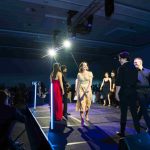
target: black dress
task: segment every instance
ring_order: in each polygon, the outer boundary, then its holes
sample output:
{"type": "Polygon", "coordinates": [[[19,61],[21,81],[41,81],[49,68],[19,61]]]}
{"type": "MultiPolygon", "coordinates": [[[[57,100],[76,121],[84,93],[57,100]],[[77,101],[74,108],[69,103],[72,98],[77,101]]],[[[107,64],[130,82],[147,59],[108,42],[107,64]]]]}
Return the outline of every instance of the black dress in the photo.
{"type": "Polygon", "coordinates": [[[107,99],[107,97],[110,91],[110,81],[109,80],[107,81],[104,80],[104,83],[102,91],[103,90],[102,92],[104,99],[107,99]]]}

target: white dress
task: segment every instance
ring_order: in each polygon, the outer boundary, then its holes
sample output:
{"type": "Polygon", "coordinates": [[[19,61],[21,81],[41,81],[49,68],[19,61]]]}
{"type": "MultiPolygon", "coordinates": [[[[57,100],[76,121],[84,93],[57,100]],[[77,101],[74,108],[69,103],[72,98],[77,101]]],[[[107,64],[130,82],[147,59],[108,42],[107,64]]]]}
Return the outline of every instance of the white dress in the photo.
{"type": "Polygon", "coordinates": [[[92,90],[90,86],[88,90],[89,92],[85,94],[85,92],[90,83],[90,81],[93,77],[93,76],[92,72],[88,72],[86,76],[83,76],[82,73],[78,73],[77,77],[78,81],[78,85],[79,83],[77,91],[78,95],[77,94],[78,99],[76,105],[76,111],[85,111],[89,109],[91,105],[92,97],[92,90]]]}

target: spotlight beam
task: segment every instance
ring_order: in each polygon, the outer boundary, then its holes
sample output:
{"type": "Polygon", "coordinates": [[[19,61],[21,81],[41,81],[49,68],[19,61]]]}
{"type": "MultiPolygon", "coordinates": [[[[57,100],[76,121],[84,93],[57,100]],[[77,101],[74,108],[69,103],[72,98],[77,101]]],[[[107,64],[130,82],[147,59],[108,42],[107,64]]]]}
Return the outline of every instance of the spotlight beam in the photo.
{"type": "Polygon", "coordinates": [[[76,60],[73,54],[70,52],[71,55],[74,61],[74,64],[75,62],[77,69],[78,67],[78,65],[76,60]]]}

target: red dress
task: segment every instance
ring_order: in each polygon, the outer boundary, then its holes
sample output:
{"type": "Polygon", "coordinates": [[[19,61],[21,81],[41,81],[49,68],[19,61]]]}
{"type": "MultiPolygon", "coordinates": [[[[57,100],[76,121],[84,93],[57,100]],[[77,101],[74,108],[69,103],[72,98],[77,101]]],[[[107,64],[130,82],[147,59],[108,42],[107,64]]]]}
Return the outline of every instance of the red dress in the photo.
{"type": "Polygon", "coordinates": [[[52,79],[53,87],[53,91],[54,105],[54,116],[55,120],[62,120],[63,113],[62,104],[62,93],[59,80],[56,80],[52,79]]]}

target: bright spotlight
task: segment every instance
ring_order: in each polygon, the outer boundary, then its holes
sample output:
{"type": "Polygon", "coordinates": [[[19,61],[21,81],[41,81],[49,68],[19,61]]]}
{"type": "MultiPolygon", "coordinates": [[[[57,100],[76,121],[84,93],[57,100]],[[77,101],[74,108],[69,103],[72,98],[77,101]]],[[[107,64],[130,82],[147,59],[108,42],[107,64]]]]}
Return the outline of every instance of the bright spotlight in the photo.
{"type": "Polygon", "coordinates": [[[48,53],[50,56],[55,56],[56,55],[56,51],[54,49],[50,49],[49,48],[48,53]]]}
{"type": "Polygon", "coordinates": [[[63,43],[64,47],[66,48],[70,48],[71,46],[71,42],[69,40],[65,40],[63,43]]]}

